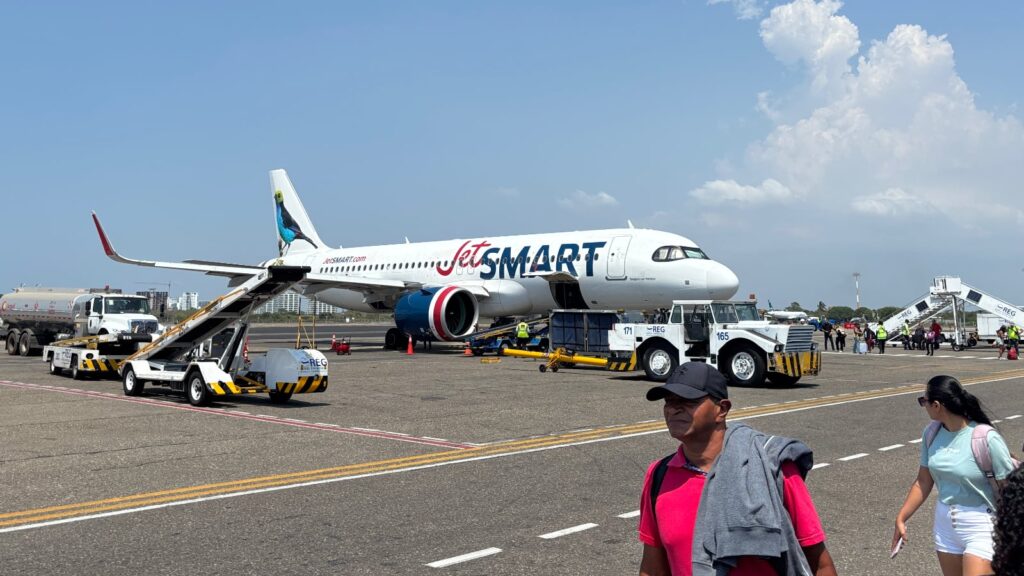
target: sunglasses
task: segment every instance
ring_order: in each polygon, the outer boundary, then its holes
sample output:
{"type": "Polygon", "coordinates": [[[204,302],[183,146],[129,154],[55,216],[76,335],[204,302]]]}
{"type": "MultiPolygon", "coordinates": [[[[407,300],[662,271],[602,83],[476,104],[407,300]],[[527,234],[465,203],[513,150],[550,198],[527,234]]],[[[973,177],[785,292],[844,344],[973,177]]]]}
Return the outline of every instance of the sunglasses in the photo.
{"type": "Polygon", "coordinates": [[[930,401],[926,396],[922,396],[917,398],[917,400],[918,404],[922,407],[926,406],[930,401]]]}

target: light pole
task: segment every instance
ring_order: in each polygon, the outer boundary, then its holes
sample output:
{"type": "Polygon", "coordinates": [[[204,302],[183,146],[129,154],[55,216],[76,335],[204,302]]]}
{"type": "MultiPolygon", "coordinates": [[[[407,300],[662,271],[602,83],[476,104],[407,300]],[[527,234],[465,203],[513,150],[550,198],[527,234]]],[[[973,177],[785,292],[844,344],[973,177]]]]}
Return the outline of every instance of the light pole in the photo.
{"type": "Polygon", "coordinates": [[[861,306],[860,305],[859,280],[861,274],[858,272],[854,272],[852,275],[855,281],[856,295],[856,303],[855,310],[859,310],[861,306]]]}

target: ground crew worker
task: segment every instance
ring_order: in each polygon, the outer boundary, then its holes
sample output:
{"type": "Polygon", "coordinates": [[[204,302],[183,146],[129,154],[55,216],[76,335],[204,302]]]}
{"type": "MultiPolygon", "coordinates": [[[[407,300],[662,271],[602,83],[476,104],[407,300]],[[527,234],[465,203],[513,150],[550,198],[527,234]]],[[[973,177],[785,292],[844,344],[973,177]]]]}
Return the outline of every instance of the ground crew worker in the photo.
{"type": "Polygon", "coordinates": [[[529,326],[527,322],[523,321],[518,323],[516,333],[518,348],[525,349],[530,340],[529,326]]]}
{"type": "Polygon", "coordinates": [[[884,354],[888,334],[882,323],[879,323],[878,327],[876,331],[876,338],[878,343],[879,349],[879,354],[884,354]]]}
{"type": "Polygon", "coordinates": [[[1007,348],[1013,348],[1019,356],[1020,328],[1014,324],[1010,324],[1007,330],[1007,348]]]}
{"type": "Polygon", "coordinates": [[[904,324],[901,330],[901,332],[903,339],[904,350],[911,350],[911,342],[910,329],[909,322],[905,320],[904,324]]]}

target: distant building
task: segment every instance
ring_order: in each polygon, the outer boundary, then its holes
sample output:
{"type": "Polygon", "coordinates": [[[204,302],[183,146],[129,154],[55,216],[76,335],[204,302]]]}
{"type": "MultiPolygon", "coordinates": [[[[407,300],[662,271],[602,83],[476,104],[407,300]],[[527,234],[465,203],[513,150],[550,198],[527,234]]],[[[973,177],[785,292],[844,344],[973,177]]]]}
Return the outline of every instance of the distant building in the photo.
{"type": "Polygon", "coordinates": [[[146,296],[149,301],[150,309],[153,314],[159,315],[163,315],[168,311],[173,309],[168,305],[169,301],[169,294],[165,291],[148,290],[146,291],[139,291],[135,294],[141,296],[146,296]]]}
{"type": "Polygon", "coordinates": [[[312,300],[291,290],[278,296],[256,309],[253,313],[258,315],[263,314],[283,313],[324,315],[341,313],[345,310],[319,301],[312,300]]]}
{"type": "Polygon", "coordinates": [[[199,308],[198,293],[194,292],[185,292],[177,299],[177,310],[193,310],[199,308]]]}

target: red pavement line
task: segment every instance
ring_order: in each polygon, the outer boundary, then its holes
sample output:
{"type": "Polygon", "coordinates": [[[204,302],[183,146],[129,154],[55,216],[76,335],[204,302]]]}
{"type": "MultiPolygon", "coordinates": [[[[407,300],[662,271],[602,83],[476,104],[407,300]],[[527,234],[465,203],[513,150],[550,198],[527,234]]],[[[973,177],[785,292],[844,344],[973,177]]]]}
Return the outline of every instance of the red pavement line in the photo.
{"type": "Polygon", "coordinates": [[[400,433],[354,429],[340,426],[301,422],[289,420],[274,416],[266,416],[228,412],[220,409],[197,407],[150,399],[129,397],[103,392],[76,389],[57,386],[35,384],[0,380],[0,385],[13,388],[56,392],[99,399],[112,400],[197,412],[226,417],[236,418],[274,424],[385,439],[418,444],[457,449],[471,449],[477,446],[468,444],[411,436],[400,433]]]}

